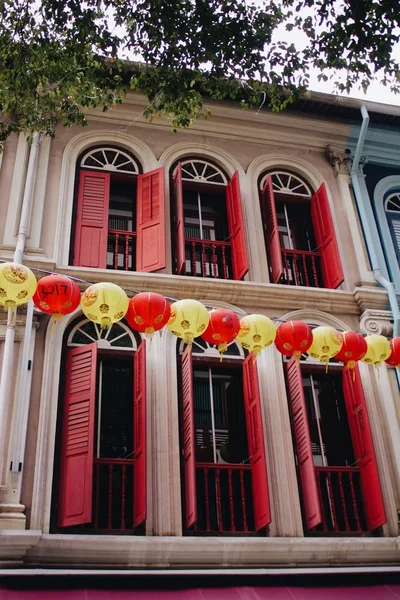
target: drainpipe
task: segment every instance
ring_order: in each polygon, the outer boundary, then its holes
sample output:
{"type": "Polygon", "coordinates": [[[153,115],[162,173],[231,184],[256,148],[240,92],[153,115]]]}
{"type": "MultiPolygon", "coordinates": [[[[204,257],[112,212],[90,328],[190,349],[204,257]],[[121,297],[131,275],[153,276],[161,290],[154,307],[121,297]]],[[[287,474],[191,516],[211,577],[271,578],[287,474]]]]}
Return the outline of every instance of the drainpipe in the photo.
{"type": "MultiPolygon", "coordinates": [[[[379,264],[373,241],[370,224],[366,212],[362,194],[357,176],[359,163],[365,140],[369,123],[369,116],[366,108],[363,104],[361,107],[362,123],[350,175],[354,191],[360,217],[366,241],[373,273],[376,280],[387,291],[394,322],[394,336],[400,336],[400,311],[393,283],[384,277],[380,271],[379,264]]],[[[395,370],[400,388],[400,376],[399,369],[395,370]]]]}
{"type": "MultiPolygon", "coordinates": [[[[9,308],[4,344],[3,358],[0,389],[0,444],[4,444],[0,449],[0,485],[7,485],[6,468],[6,461],[8,453],[6,444],[8,440],[7,429],[9,413],[12,404],[11,389],[14,361],[14,349],[15,333],[17,310],[13,313],[9,308]]],[[[27,170],[17,242],[14,254],[13,262],[21,264],[23,259],[28,231],[32,204],[37,160],[40,140],[39,134],[35,133],[32,140],[27,170]]],[[[23,357],[27,354],[29,348],[33,316],[33,311],[28,309],[25,330],[25,335],[23,349],[23,357]]]]}

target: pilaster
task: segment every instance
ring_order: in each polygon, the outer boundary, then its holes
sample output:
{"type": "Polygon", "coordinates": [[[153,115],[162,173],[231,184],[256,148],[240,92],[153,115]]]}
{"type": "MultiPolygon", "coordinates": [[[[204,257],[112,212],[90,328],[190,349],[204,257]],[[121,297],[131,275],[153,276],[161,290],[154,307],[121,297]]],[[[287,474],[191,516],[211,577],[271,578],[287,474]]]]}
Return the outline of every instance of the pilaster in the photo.
{"type": "Polygon", "coordinates": [[[29,146],[25,134],[20,134],[18,140],[11,186],[10,193],[10,197],[8,200],[8,207],[3,239],[3,244],[7,246],[15,246],[19,218],[25,183],[26,170],[29,153],[29,146]]]}

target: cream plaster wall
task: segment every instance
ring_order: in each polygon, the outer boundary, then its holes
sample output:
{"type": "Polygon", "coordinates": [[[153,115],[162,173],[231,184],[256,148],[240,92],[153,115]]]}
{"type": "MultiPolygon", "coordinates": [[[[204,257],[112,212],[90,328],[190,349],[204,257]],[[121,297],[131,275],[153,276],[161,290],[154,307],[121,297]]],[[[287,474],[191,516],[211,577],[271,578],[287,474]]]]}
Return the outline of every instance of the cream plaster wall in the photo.
{"type": "Polygon", "coordinates": [[[2,160],[0,172],[0,240],[2,240],[4,235],[4,230],[6,223],[6,218],[12,183],[12,177],[15,161],[18,142],[18,137],[16,134],[12,134],[7,140],[4,145],[4,150],[2,156],[2,160]]]}

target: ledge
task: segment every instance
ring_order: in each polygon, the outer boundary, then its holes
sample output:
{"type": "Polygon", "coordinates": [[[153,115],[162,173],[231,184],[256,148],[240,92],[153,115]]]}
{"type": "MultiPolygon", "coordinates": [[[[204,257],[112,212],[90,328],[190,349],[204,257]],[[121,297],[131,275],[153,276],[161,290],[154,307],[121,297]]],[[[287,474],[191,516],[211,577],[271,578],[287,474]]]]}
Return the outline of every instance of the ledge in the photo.
{"type": "Polygon", "coordinates": [[[383,290],[375,287],[361,288],[357,287],[353,292],[320,288],[308,288],[256,282],[198,278],[160,273],[143,273],[116,271],[104,269],[93,270],[88,268],[67,266],[59,266],[56,271],[81,279],[98,282],[106,280],[136,292],[145,291],[153,291],[172,298],[193,298],[204,302],[221,300],[249,312],[256,310],[277,310],[280,315],[283,311],[312,308],[334,314],[359,315],[367,308],[388,309],[387,293],[383,290]]]}
{"type": "Polygon", "coordinates": [[[3,565],[23,563],[24,567],[53,567],[123,569],[188,569],[265,568],[269,567],[282,568],[373,566],[399,565],[400,561],[400,538],[226,538],[204,537],[141,537],[41,534],[27,531],[23,533],[3,532],[0,536],[0,554],[3,558],[3,565]]]}

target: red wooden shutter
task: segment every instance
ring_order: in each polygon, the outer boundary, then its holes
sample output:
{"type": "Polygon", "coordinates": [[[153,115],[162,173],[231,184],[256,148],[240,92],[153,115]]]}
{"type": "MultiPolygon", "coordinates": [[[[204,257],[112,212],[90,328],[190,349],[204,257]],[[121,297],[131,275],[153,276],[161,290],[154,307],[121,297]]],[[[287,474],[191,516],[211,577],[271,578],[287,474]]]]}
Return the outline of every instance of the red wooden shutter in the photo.
{"type": "Polygon", "coordinates": [[[107,248],[110,178],[110,173],[98,171],[80,171],[80,177],[78,197],[77,219],[75,231],[75,239],[73,265],[96,268],[106,268],[107,256],[107,248]]]}
{"type": "Polygon", "coordinates": [[[249,270],[248,263],[245,236],[240,193],[239,175],[237,170],[227,185],[226,192],[227,213],[228,219],[229,233],[232,251],[232,266],[233,278],[236,280],[241,280],[249,270]]]}
{"type": "Polygon", "coordinates": [[[358,368],[357,366],[354,375],[347,367],[343,371],[343,390],[346,406],[356,463],[360,470],[361,486],[364,507],[368,528],[371,531],[386,523],[386,518],[382,495],[380,482],[369,422],[365,398],[358,368]]]}
{"type": "Polygon", "coordinates": [[[149,272],[165,268],[166,264],[165,237],[165,204],[164,181],[164,168],[159,168],[149,172],[138,176],[137,199],[137,224],[136,271],[149,272]]]}
{"type": "Polygon", "coordinates": [[[192,527],[197,520],[196,480],[195,465],[195,438],[193,398],[193,374],[191,348],[188,346],[181,357],[181,362],[183,417],[183,448],[184,460],[185,482],[186,526],[188,528],[192,527]]]}
{"type": "Polygon", "coordinates": [[[182,178],[182,170],[181,163],[178,163],[173,176],[176,224],[175,222],[176,230],[176,244],[177,266],[176,265],[177,274],[185,274],[186,271],[185,266],[185,243],[184,220],[183,195],[182,178]]]}
{"type": "Polygon", "coordinates": [[[279,283],[283,273],[283,265],[281,247],[280,241],[276,208],[271,175],[268,175],[262,192],[263,215],[264,221],[264,228],[266,232],[266,240],[272,274],[272,283],[279,283]]]}
{"type": "Polygon", "coordinates": [[[300,364],[294,359],[292,359],[286,363],[289,398],[292,413],[293,429],[295,438],[299,472],[301,483],[303,497],[304,511],[307,530],[310,530],[322,522],[322,514],[314,466],[311,443],[306,408],[300,364]]]}
{"type": "Polygon", "coordinates": [[[243,363],[243,379],[244,401],[248,442],[248,447],[252,472],[252,481],[254,508],[255,529],[258,531],[265,527],[271,522],[271,518],[266,461],[265,454],[262,420],[259,390],[257,370],[253,354],[250,354],[243,363]]]}
{"type": "Polygon", "coordinates": [[[96,376],[97,344],[93,343],[82,347],[70,349],[67,356],[66,377],[62,439],[59,500],[58,515],[58,527],[64,527],[89,523],[92,519],[93,461],[94,430],[96,391],[96,376]]]}
{"type": "Polygon", "coordinates": [[[321,268],[325,287],[331,289],[336,289],[344,280],[344,276],[342,267],[331,213],[325,185],[323,182],[311,199],[311,215],[317,247],[321,257],[321,268]]]}
{"type": "Polygon", "coordinates": [[[147,512],[147,497],[146,456],[146,343],[144,339],[134,354],[134,528],[141,524],[146,520],[147,512]]]}

